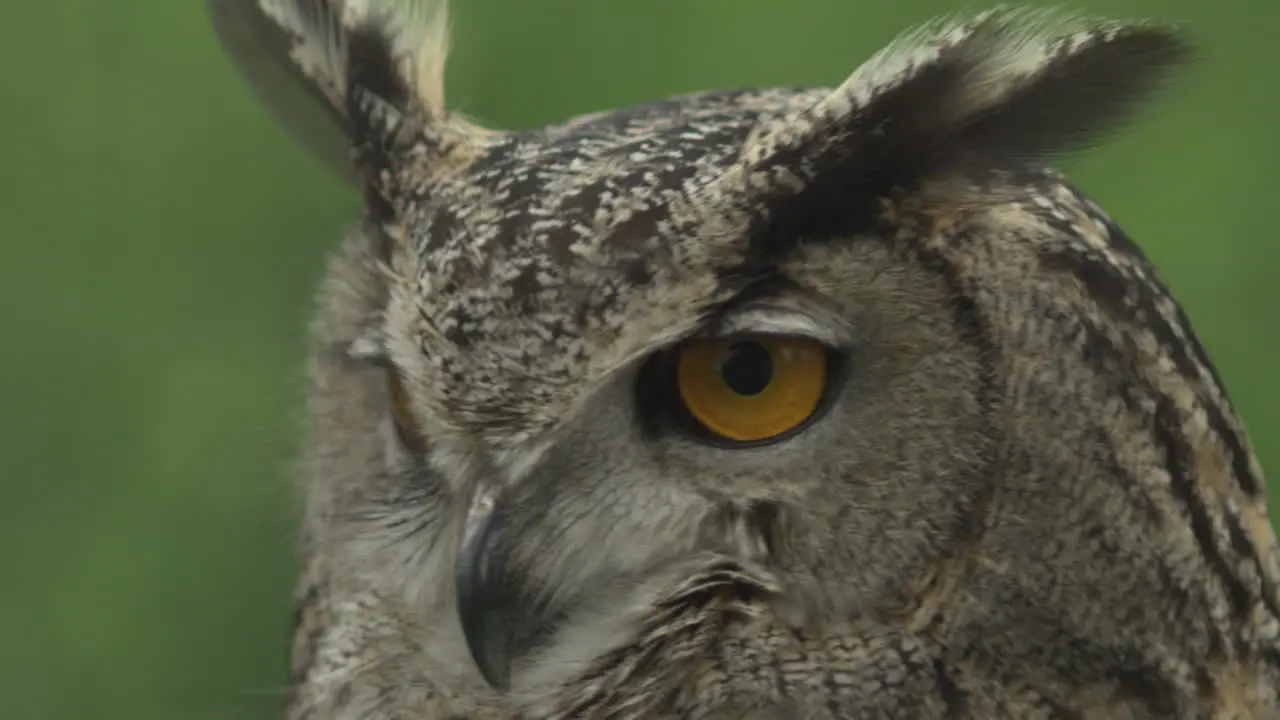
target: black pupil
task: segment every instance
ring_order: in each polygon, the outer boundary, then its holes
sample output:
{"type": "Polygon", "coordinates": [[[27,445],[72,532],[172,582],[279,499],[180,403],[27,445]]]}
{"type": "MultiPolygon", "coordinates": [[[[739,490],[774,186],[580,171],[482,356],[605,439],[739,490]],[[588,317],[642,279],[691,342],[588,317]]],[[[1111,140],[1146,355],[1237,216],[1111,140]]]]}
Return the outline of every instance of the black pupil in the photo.
{"type": "Polygon", "coordinates": [[[730,346],[726,352],[720,370],[723,380],[734,393],[745,396],[754,396],[766,389],[771,381],[773,373],[773,363],[770,351],[758,342],[739,342],[730,346]]]}

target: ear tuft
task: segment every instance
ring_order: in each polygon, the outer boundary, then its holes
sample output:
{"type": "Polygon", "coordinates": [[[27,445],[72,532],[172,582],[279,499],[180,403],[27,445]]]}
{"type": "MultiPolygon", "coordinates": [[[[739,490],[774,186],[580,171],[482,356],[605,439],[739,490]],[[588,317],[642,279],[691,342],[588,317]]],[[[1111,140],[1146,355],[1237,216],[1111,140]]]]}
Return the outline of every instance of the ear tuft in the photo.
{"type": "Polygon", "coordinates": [[[751,204],[768,210],[768,235],[795,237],[822,233],[860,222],[849,213],[869,215],[879,200],[895,190],[910,190],[926,180],[1040,166],[1055,156],[1085,148],[1125,120],[1195,54],[1180,33],[1153,24],[1092,22],[1050,10],[996,9],[962,22],[942,20],[905,34],[867,62],[837,89],[811,108],[758,129],[743,151],[741,165],[727,177],[742,191],[756,196],[751,204]]]}
{"type": "Polygon", "coordinates": [[[365,178],[381,176],[397,155],[396,144],[410,137],[416,161],[428,164],[418,169],[430,174],[432,164],[448,166],[452,155],[478,138],[484,132],[448,114],[443,85],[447,40],[447,11],[445,2],[399,0],[205,0],[220,42],[252,89],[281,125],[317,156],[349,178],[353,177],[351,151],[356,150],[356,174],[365,178]]]}

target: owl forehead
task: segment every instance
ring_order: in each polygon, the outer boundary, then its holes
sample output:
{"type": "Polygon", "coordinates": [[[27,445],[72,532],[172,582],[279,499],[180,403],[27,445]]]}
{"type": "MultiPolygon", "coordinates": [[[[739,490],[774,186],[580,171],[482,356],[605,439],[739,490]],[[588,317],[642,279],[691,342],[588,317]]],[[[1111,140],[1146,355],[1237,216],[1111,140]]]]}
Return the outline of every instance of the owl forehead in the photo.
{"type": "Polygon", "coordinates": [[[706,309],[734,292],[719,278],[742,261],[746,239],[721,231],[711,237],[699,231],[710,211],[703,191],[738,159],[743,144],[758,125],[820,97],[815,91],[770,90],[690,96],[582,118],[560,125],[504,137],[460,174],[430,187],[405,203],[401,215],[408,244],[418,342],[435,376],[424,389],[454,424],[478,425],[497,434],[533,437],[563,415],[588,385],[641,350],[693,329],[706,309]]]}

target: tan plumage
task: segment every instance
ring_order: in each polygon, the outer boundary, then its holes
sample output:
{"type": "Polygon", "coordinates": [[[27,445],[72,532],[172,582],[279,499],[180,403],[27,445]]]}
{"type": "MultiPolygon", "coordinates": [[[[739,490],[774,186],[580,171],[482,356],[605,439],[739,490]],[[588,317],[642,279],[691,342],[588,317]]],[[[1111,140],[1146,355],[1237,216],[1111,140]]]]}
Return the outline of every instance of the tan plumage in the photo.
{"type": "Polygon", "coordinates": [[[1001,10],[933,23],[902,36],[835,89],[738,91],[684,96],[517,134],[479,129],[443,105],[443,12],[392,12],[394,4],[332,0],[208,0],[220,36],[250,82],[291,132],[336,167],[349,146],[367,212],[333,256],[315,327],[306,500],[291,718],[1259,718],[1280,717],[1280,567],[1261,471],[1221,383],[1181,310],[1137,247],[1102,210],[1045,163],[1114,127],[1192,53],[1180,35],[1159,25],[1097,22],[1053,13],[1001,10]],[[671,365],[688,344],[729,336],[759,343],[779,334],[822,345],[833,362],[820,407],[802,424],[765,442],[728,442],[681,408],[671,365]]]}

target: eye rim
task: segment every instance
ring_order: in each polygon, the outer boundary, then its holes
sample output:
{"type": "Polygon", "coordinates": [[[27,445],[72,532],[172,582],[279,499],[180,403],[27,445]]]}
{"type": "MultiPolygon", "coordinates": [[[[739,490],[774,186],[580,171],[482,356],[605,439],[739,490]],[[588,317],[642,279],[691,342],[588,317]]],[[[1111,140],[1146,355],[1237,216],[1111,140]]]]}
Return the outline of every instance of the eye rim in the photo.
{"type": "Polygon", "coordinates": [[[649,358],[642,367],[636,387],[636,400],[644,428],[653,435],[674,428],[683,436],[710,447],[731,450],[757,449],[784,442],[806,431],[825,417],[846,380],[848,349],[833,346],[812,336],[794,333],[771,333],[746,331],[714,336],[694,336],[659,351],[649,358]],[[741,342],[779,342],[783,341],[805,342],[823,349],[826,354],[826,382],[815,408],[804,420],[782,433],[757,440],[736,440],[717,434],[696,418],[685,404],[680,389],[677,374],[678,362],[682,352],[691,345],[710,343],[730,345],[741,342]]]}

